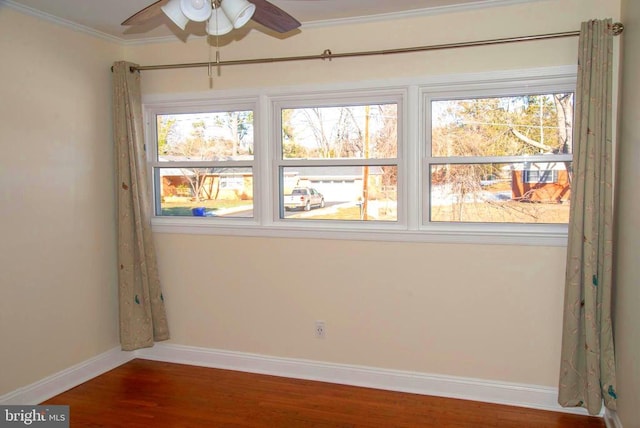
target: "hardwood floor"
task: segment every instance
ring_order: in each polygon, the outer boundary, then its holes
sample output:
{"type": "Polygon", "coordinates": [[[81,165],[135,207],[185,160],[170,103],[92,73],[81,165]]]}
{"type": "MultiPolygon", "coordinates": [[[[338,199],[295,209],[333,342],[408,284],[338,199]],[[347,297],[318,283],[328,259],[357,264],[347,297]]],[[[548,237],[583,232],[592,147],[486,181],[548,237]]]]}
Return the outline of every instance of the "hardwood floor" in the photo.
{"type": "Polygon", "coordinates": [[[231,371],[142,360],[138,358],[43,403],[70,405],[71,427],[274,427],[367,427],[376,428],[399,427],[413,428],[422,427],[483,428],[487,427],[562,428],[576,427],[587,428],[601,428],[606,426],[601,418],[596,418],[468,401],[394,392],[231,371]]]}

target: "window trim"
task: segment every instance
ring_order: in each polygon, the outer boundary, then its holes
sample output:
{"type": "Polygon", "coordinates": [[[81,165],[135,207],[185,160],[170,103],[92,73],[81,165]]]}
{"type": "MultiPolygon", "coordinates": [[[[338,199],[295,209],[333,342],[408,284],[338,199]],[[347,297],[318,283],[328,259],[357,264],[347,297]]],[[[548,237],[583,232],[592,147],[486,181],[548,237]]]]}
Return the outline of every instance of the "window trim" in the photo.
{"type": "MultiPolygon", "coordinates": [[[[254,217],[250,219],[234,218],[176,218],[154,216],[151,222],[155,233],[171,233],[269,237],[323,239],[373,240],[380,241],[566,246],[568,225],[531,224],[441,223],[424,223],[425,208],[420,199],[428,179],[424,173],[426,144],[421,143],[430,125],[426,119],[427,107],[424,101],[426,96],[458,94],[469,99],[472,91],[493,96],[514,94],[515,87],[520,89],[519,93],[575,91],[576,66],[562,66],[530,69],[411,78],[325,85],[310,85],[275,88],[210,91],[206,93],[145,95],[143,99],[147,142],[155,142],[155,115],[188,112],[204,108],[214,108],[236,110],[251,103],[254,114],[254,217]],[[279,168],[276,158],[280,153],[276,147],[280,130],[272,126],[277,117],[276,104],[303,98],[310,102],[325,99],[339,99],[354,95],[360,99],[369,96],[373,103],[385,101],[375,96],[390,93],[403,94],[402,104],[398,104],[399,113],[398,132],[398,222],[369,222],[361,223],[336,221],[290,222],[279,221],[279,193],[277,188],[279,168]],[[405,178],[400,182],[401,172],[405,178]]],[[[149,144],[148,156],[153,156],[156,144],[149,144]]],[[[153,175],[148,174],[153,188],[153,175]]]]}
{"type": "MultiPolygon", "coordinates": [[[[147,130],[145,136],[146,140],[147,166],[149,185],[152,193],[151,197],[153,202],[152,215],[152,225],[155,220],[167,217],[155,214],[161,210],[161,203],[158,196],[161,191],[159,180],[156,180],[156,172],[163,168],[251,168],[254,178],[253,189],[255,202],[257,165],[256,142],[258,132],[256,128],[256,115],[258,115],[258,103],[256,98],[249,99],[227,99],[216,102],[189,102],[163,103],[153,106],[144,106],[144,118],[147,130]],[[253,111],[254,117],[253,127],[254,131],[253,142],[254,146],[253,150],[254,154],[253,160],[213,161],[159,161],[158,146],[156,139],[157,133],[157,115],[228,112],[229,111],[253,111]]],[[[256,211],[254,207],[254,214],[252,218],[246,219],[233,219],[259,224],[256,220],[256,211]]],[[[184,217],[192,221],[198,220],[184,217]]]]}
{"type": "MultiPolygon", "coordinates": [[[[431,101],[479,98],[516,96],[565,92],[575,92],[576,79],[575,75],[562,78],[551,78],[547,81],[538,82],[526,80],[522,81],[515,79],[509,82],[494,81],[490,82],[470,82],[443,86],[437,90],[432,90],[428,87],[420,87],[421,109],[421,133],[425,143],[421,144],[420,195],[429,195],[430,181],[429,167],[432,165],[458,163],[470,164],[479,163],[503,163],[528,161],[533,162],[549,162],[549,155],[518,156],[454,156],[448,157],[432,155],[431,137],[432,133],[431,108],[431,101]]],[[[492,232],[498,235],[522,232],[528,235],[533,233],[532,228],[542,234],[568,233],[568,224],[483,223],[447,222],[435,222],[430,220],[430,197],[425,197],[421,199],[422,204],[420,213],[421,223],[420,230],[432,232],[441,230],[453,233],[462,225],[470,233],[492,232]]],[[[552,155],[555,162],[572,161],[573,154],[552,155]]]]}
{"type": "MultiPolygon", "coordinates": [[[[302,95],[275,97],[271,98],[272,122],[275,139],[273,146],[272,167],[275,173],[272,184],[277,195],[277,199],[271,200],[274,204],[272,211],[274,224],[290,224],[303,223],[299,220],[283,218],[281,208],[281,172],[284,168],[293,167],[308,167],[373,166],[396,166],[398,170],[397,200],[401,200],[401,188],[408,180],[404,169],[401,165],[404,159],[403,155],[406,151],[407,139],[402,137],[405,133],[406,123],[404,113],[407,109],[406,105],[407,91],[404,87],[363,91],[348,91],[317,93],[312,96],[302,95]],[[375,104],[397,104],[397,137],[396,158],[313,159],[287,159],[283,158],[281,110],[286,109],[323,107],[356,106],[372,105],[375,104]]],[[[327,228],[338,227],[348,229],[359,229],[370,223],[366,228],[381,229],[398,228],[402,229],[406,228],[406,216],[405,209],[398,204],[396,221],[375,221],[361,222],[334,220],[321,220],[305,221],[301,226],[308,227],[318,227],[317,225],[327,228]]]]}

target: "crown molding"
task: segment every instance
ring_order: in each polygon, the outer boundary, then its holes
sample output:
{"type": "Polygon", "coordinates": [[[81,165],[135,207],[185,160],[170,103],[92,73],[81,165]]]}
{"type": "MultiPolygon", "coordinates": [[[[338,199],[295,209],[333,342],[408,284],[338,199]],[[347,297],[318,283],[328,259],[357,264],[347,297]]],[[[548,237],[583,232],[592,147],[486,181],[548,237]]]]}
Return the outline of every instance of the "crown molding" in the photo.
{"type": "Polygon", "coordinates": [[[113,43],[124,44],[126,40],[91,28],[41,11],[15,2],[11,0],[0,0],[0,7],[5,6],[27,15],[28,15],[56,24],[69,29],[96,37],[113,43]]]}
{"type": "MultiPolygon", "coordinates": [[[[548,0],[485,0],[477,2],[464,4],[417,9],[406,11],[372,15],[368,16],[302,22],[302,29],[327,27],[341,25],[354,25],[410,18],[465,12],[495,7],[505,7],[520,4],[546,1],[548,0]]],[[[25,14],[86,34],[114,43],[126,46],[174,42],[178,40],[175,36],[154,37],[134,39],[127,39],[111,35],[83,25],[38,10],[18,3],[12,0],[0,0],[0,6],[6,6],[25,14]]],[[[190,40],[196,37],[190,36],[190,40]]]]}
{"type": "Polygon", "coordinates": [[[442,6],[381,14],[366,16],[303,22],[302,28],[317,28],[340,25],[353,25],[402,19],[464,12],[495,7],[505,7],[519,4],[539,2],[548,0],[485,0],[477,2],[446,6],[442,6]]]}

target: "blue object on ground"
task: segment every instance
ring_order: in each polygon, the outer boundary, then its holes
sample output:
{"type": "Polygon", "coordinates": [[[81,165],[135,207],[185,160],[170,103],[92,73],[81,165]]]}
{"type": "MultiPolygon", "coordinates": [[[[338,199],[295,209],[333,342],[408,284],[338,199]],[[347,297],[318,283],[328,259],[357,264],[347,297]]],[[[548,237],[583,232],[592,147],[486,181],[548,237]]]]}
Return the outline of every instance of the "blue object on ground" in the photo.
{"type": "Polygon", "coordinates": [[[192,212],[193,216],[206,216],[205,207],[194,207],[196,208],[192,208],[192,212]]]}

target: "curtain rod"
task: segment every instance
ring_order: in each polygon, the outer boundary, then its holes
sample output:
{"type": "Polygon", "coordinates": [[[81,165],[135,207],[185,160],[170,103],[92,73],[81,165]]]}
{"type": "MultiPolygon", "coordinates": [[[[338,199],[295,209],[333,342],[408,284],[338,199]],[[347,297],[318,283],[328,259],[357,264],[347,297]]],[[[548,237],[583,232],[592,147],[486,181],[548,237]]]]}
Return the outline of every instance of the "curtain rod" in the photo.
{"type": "MultiPolygon", "coordinates": [[[[408,53],[469,47],[484,46],[521,42],[555,39],[559,38],[576,37],[580,35],[580,31],[562,32],[527,36],[503,38],[477,41],[463,42],[392,49],[384,50],[338,53],[333,53],[330,49],[326,49],[322,54],[316,55],[250,59],[223,61],[175,64],[156,65],[132,67],[132,71],[160,70],[220,66],[243,65],[312,60],[329,60],[341,58],[371,56],[408,53]]],[[[611,26],[612,33],[617,36],[623,32],[624,28],[623,23],[616,23],[611,26]]]]}

